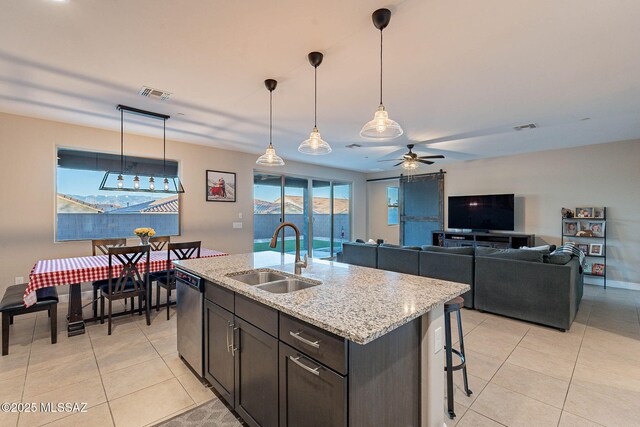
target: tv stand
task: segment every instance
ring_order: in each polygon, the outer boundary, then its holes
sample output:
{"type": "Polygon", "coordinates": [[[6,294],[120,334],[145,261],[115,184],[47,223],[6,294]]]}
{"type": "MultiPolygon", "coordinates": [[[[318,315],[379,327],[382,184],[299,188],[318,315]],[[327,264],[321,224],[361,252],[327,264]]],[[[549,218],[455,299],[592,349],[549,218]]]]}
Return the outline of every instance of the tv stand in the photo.
{"type": "Polygon", "coordinates": [[[432,245],[436,246],[453,247],[488,247],[501,249],[512,248],[518,248],[522,246],[534,246],[535,242],[535,235],[531,234],[511,233],[480,231],[465,232],[441,230],[432,231],[432,245]]]}

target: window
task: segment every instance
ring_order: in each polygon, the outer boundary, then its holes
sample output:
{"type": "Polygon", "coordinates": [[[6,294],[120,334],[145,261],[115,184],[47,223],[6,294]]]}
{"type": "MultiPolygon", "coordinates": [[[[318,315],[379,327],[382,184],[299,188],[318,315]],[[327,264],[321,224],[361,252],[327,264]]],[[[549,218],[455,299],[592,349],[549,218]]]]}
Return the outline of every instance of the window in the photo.
{"type": "MultiPolygon", "coordinates": [[[[153,227],[157,235],[179,235],[179,199],[177,194],[127,191],[108,191],[98,190],[106,171],[120,170],[120,157],[109,154],[63,149],[58,149],[56,213],[56,241],[82,240],[106,238],[134,237],[133,230],[139,227],[153,227]]],[[[177,162],[168,160],[163,172],[162,160],[149,159],[126,156],[125,172],[161,176],[165,170],[168,175],[177,175],[177,162]]]]}
{"type": "Polygon", "coordinates": [[[399,223],[398,197],[399,191],[398,187],[387,187],[387,211],[388,225],[398,225],[399,223]]]}

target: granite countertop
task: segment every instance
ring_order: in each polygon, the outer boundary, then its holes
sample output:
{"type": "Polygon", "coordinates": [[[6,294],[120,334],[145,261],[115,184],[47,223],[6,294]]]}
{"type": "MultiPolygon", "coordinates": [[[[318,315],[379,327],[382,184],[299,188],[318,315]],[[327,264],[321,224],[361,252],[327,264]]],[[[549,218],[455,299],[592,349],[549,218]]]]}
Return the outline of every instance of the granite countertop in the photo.
{"type": "Polygon", "coordinates": [[[435,307],[469,290],[469,285],[436,279],[392,272],[315,259],[309,259],[307,268],[303,269],[302,278],[322,281],[322,285],[284,294],[275,294],[240,282],[227,275],[257,269],[270,269],[292,274],[294,270],[294,257],[273,252],[261,252],[179,261],[173,261],[178,267],[240,294],[265,304],[278,310],[359,344],[366,344],[426,313],[435,307]]]}

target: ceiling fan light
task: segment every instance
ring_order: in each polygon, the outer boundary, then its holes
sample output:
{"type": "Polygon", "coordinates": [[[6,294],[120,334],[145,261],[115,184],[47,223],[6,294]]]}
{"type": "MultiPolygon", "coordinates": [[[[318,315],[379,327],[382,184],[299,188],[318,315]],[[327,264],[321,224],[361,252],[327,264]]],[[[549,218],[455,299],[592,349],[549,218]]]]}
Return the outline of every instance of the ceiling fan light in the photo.
{"type": "Polygon", "coordinates": [[[366,123],[360,132],[360,136],[367,139],[378,140],[386,140],[396,138],[403,134],[403,129],[398,123],[388,118],[388,112],[385,110],[384,105],[380,104],[377,111],[375,112],[374,119],[366,123]]]}
{"type": "Polygon", "coordinates": [[[135,190],[138,190],[140,187],[140,181],[138,176],[136,175],[133,180],[133,185],[135,190]]]}
{"type": "Polygon", "coordinates": [[[419,164],[417,161],[413,160],[407,160],[401,164],[402,168],[406,170],[411,171],[415,170],[419,168],[419,164]]]}
{"type": "Polygon", "coordinates": [[[270,143],[265,152],[266,153],[262,155],[257,159],[256,164],[264,166],[284,166],[284,160],[276,154],[276,152],[271,143],[270,143]]]}
{"type": "Polygon", "coordinates": [[[124,179],[122,175],[120,173],[117,178],[117,187],[118,189],[122,189],[124,185],[124,179]]]}
{"type": "Polygon", "coordinates": [[[315,126],[310,134],[309,138],[301,143],[298,148],[298,151],[304,154],[315,155],[323,155],[331,153],[332,150],[330,146],[326,141],[322,140],[321,136],[317,128],[315,126]]]}

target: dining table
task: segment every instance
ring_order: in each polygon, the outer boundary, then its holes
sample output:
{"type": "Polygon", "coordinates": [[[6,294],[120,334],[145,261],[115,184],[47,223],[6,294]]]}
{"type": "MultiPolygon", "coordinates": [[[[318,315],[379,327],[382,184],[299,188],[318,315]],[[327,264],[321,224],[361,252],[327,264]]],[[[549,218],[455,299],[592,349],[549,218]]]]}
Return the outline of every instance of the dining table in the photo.
{"type": "MultiPolygon", "coordinates": [[[[24,304],[27,308],[37,302],[36,290],[47,287],[69,285],[68,324],[68,336],[85,334],[85,322],[99,320],[95,318],[83,319],[83,313],[81,284],[85,282],[92,282],[109,279],[109,255],[96,255],[65,258],[40,260],[36,262],[29,275],[29,282],[24,294],[24,304]]],[[[177,260],[177,256],[173,251],[169,255],[167,250],[150,251],[149,273],[167,270],[168,259],[177,260]]],[[[202,248],[200,252],[200,258],[207,258],[227,255],[226,253],[210,249],[202,248]]],[[[151,286],[147,286],[145,310],[150,310],[151,286]]],[[[114,276],[120,273],[117,267],[119,261],[114,257],[114,276]]]]}

